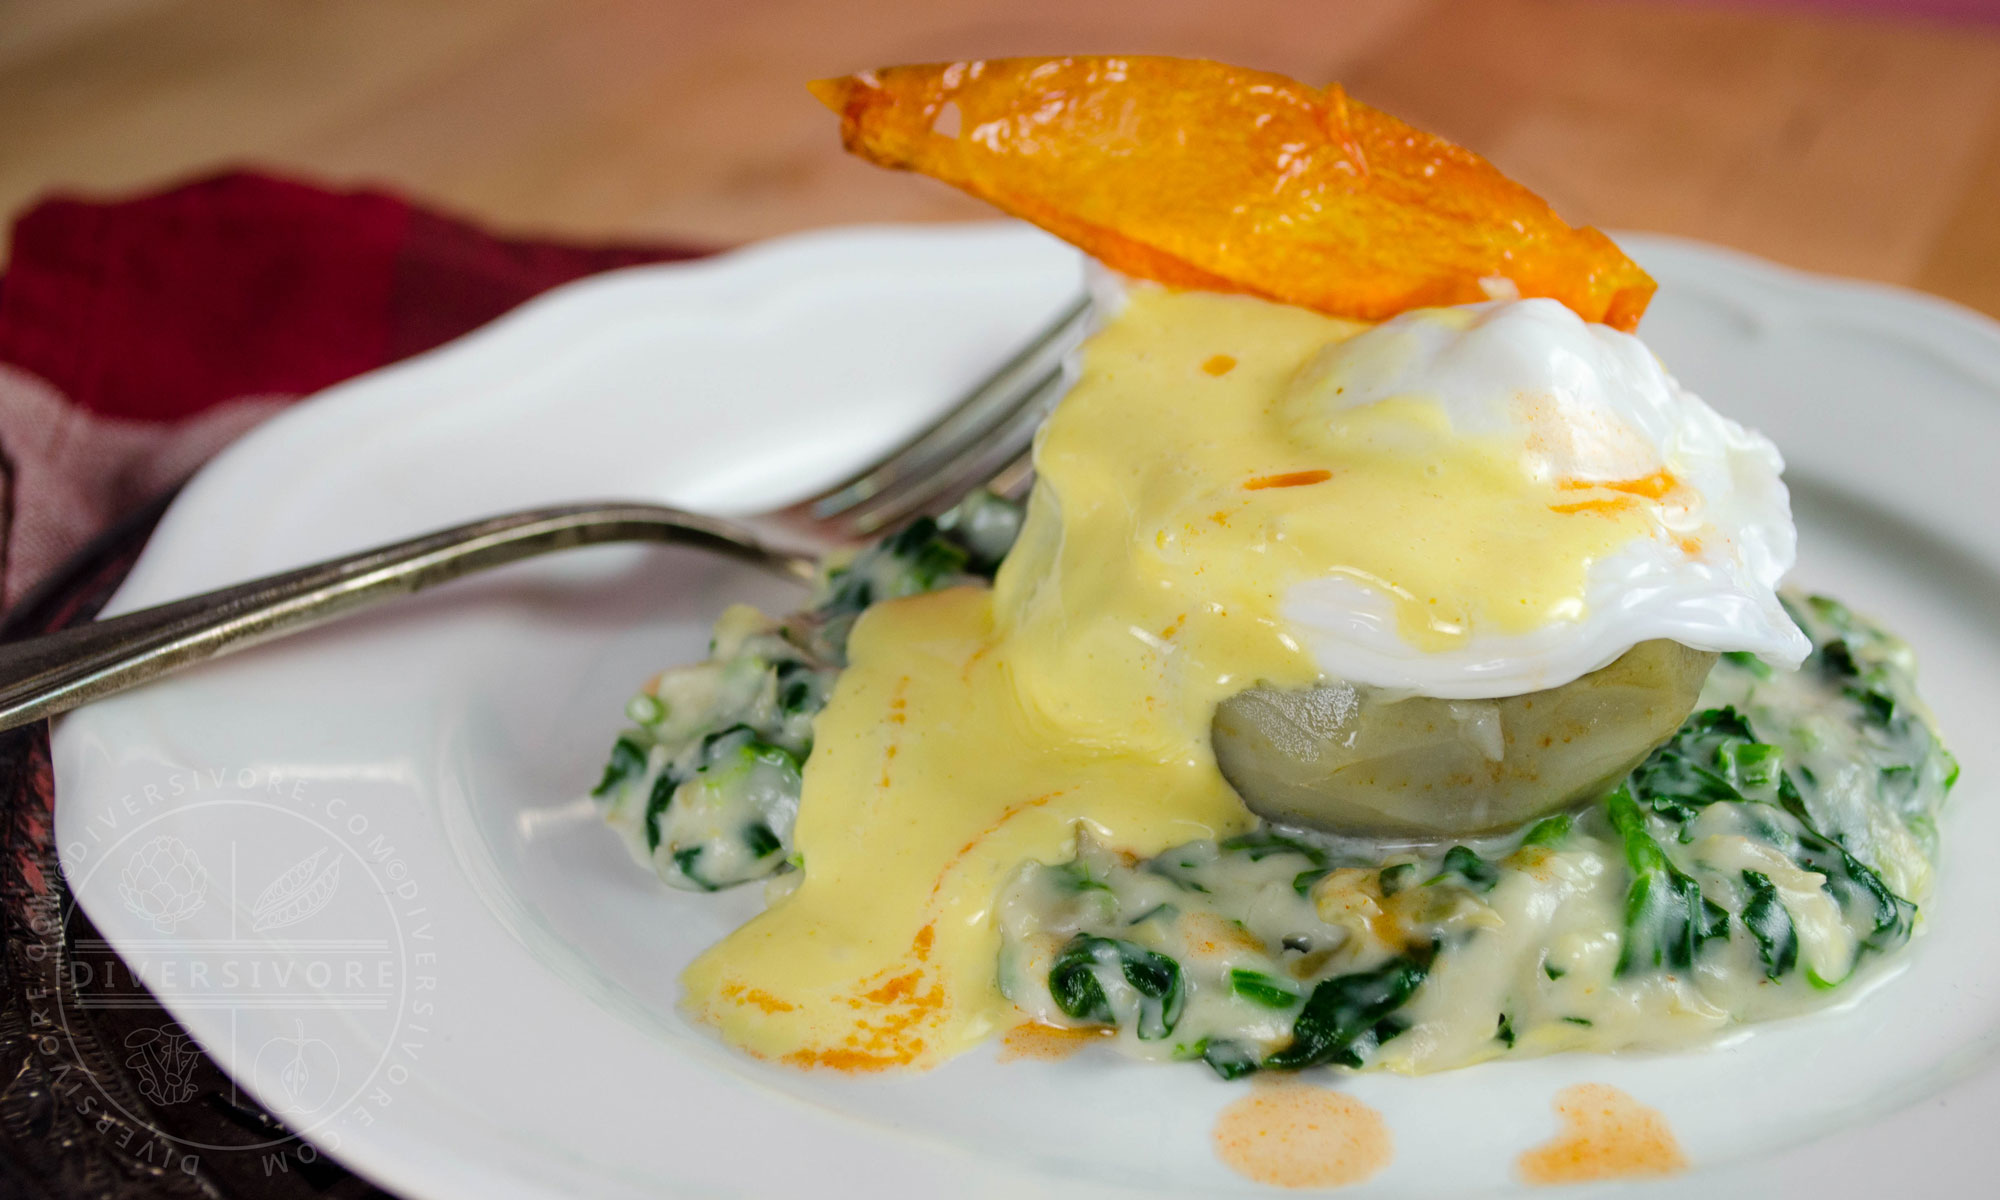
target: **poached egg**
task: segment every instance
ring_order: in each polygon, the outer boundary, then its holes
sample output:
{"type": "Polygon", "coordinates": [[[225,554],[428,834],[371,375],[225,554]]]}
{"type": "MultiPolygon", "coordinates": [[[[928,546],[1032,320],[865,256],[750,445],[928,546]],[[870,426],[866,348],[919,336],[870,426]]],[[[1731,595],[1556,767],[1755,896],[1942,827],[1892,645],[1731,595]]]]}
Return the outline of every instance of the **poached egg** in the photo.
{"type": "MultiPolygon", "coordinates": [[[[1570,517],[1629,516],[1630,539],[1585,564],[1582,589],[1510,612],[1484,586],[1505,576],[1481,573],[1453,589],[1457,600],[1413,613],[1410,590],[1356,562],[1292,586],[1281,609],[1328,677],[1456,700],[1510,696],[1559,686],[1607,664],[1640,641],[1663,637],[1698,650],[1747,652],[1795,668],[1810,644],[1777,600],[1776,587],[1794,563],[1796,540],[1779,453],[1769,440],[1720,415],[1675,380],[1636,336],[1584,321],[1555,301],[1535,299],[1414,311],[1316,352],[1285,395],[1284,413],[1301,444],[1324,446],[1333,455],[1402,438],[1390,451],[1423,455],[1427,437],[1404,430],[1383,434],[1376,419],[1387,407],[1412,406],[1412,418],[1449,439],[1485,440],[1515,465],[1530,489],[1557,491],[1536,531],[1570,517]]],[[[1506,545],[1527,529],[1493,528],[1506,545]]]]}

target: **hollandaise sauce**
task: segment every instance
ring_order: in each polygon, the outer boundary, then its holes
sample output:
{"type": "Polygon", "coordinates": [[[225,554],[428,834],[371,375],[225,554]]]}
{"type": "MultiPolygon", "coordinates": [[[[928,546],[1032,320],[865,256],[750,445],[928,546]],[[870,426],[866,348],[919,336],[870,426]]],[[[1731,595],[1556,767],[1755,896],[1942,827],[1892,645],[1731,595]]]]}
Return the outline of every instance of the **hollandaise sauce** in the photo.
{"type": "Polygon", "coordinates": [[[1327,671],[1285,612],[1295,587],[1337,577],[1379,602],[1372,614],[1410,654],[1446,653],[1485,638],[1534,637],[1589,615],[1593,567],[1643,544],[1686,555],[1690,501],[1670,462],[1610,426],[1571,421],[1556,452],[1543,401],[1521,399],[1506,422],[1472,420],[1448,393],[1390,387],[1406,348],[1379,336],[1344,356],[1361,327],[1253,299],[1140,288],[1088,345],[1078,382],[1041,435],[1036,489],[1018,531],[982,501],[835,567],[814,611],[780,622],[738,609],[719,626],[716,661],[663,674],[638,701],[597,795],[634,852],[673,885],[702,890],[768,877],[770,906],[686,969],[686,1008],[750,1054],[798,1066],[867,1071],[930,1067],[1023,1020],[1117,1032],[1111,1044],[1144,1057],[1202,1060],[1223,1075],[1332,1063],[1426,1071],[1510,1053],[1678,1043],[1730,1022],[1816,1004],[1863,961],[1907,940],[1928,875],[1928,826],[1952,773],[1915,696],[1906,651],[1835,606],[1801,615],[1852,676],[1773,669],[1742,653],[1723,662],[1690,723],[1622,786],[1583,810],[1462,846],[1393,846],[1273,828],[1252,815],[1220,775],[1208,738],[1217,704],[1250,686],[1308,687],[1327,671]],[[1811,780],[1846,763],[1880,775],[1883,788],[1824,799],[1811,780]],[[1736,801],[1683,795],[1694,767],[1731,782],[1736,801]]]}

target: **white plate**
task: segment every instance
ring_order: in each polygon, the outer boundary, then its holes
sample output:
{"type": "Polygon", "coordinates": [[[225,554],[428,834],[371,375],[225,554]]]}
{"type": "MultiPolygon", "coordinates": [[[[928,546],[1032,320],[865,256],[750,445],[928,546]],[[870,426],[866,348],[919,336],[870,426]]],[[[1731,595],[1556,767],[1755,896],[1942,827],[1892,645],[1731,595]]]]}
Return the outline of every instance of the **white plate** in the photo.
{"type": "MultiPolygon", "coordinates": [[[[684,553],[608,547],[512,568],[84,710],[60,722],[55,741],[61,861],[88,915],[229,1072],[345,1162],[410,1197],[1114,1195],[1256,1194],[1209,1152],[1214,1114],[1241,1090],[1205,1073],[1095,1058],[1003,1064],[979,1051],[926,1076],[860,1079],[768,1069],[727,1051],[676,1013],[676,973],[689,956],[749,913],[755,897],[673,894],[640,872],[582,802],[635,685],[662,665],[699,656],[710,619],[729,598],[787,603],[782,587],[684,553]]],[[[1513,1157],[1555,1133],[1550,1097],[1572,1082],[1611,1082],[1666,1113],[1697,1169],[1651,1188],[1670,1195],[1899,1193],[1914,1179],[1978,1191],[1999,1167],[2000,937],[2000,884],[1983,851],[2000,842],[2000,760],[1988,731],[2000,723],[2000,542],[1991,448],[2000,444],[2000,331],[1980,317],[1910,293],[1809,278],[1694,244],[1635,236],[1625,242],[1662,283],[1645,335],[1684,382],[1786,448],[1801,526],[1801,580],[1880,616],[1910,637],[1965,778],[1948,812],[1941,881],[1905,967],[1858,1006],[1761,1028],[1721,1049],[1674,1056],[1563,1056],[1414,1079],[1365,1076],[1338,1081],[1386,1115],[1398,1154],[1367,1194],[1446,1195],[1511,1190],[1513,1157]]],[[[699,264],[635,269],[568,286],[453,346],[334,389],[265,425],[214,462],[175,503],[113,607],[125,610],[464,518],[538,503],[615,495],[738,511],[806,493],[883,448],[1056,308],[1076,285],[1073,252],[1020,225],[842,230],[782,240],[699,264]]]]}

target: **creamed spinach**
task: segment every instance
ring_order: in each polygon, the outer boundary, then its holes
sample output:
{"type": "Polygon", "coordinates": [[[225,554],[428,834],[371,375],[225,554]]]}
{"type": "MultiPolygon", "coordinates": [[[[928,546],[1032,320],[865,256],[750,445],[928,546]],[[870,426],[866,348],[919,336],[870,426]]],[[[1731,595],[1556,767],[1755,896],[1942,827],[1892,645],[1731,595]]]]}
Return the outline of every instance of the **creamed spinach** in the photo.
{"type": "MultiPolygon", "coordinates": [[[[1396,846],[1262,824],[1242,837],[1188,843],[1143,860],[1080,837],[1069,861],[1024,863],[999,895],[999,988],[1027,1016],[1053,1025],[1115,1029],[1117,1046],[1138,1057],[1202,1062],[1224,1077],[1325,1065],[1425,1072],[1503,1056],[1688,1044],[1735,1025],[1824,1005],[1910,939],[1929,888],[1939,809],[1958,772],[1916,693],[1913,655],[1896,638],[1823,596],[1786,599],[1815,650],[1799,671],[1779,671],[1748,655],[1723,655],[1687,722],[1624,780],[1591,803],[1499,836],[1452,845],[1396,846]]],[[[664,673],[634,701],[595,795],[632,850],[673,886],[710,891],[798,867],[789,845],[813,723],[840,671],[851,621],[874,601],[989,579],[1020,525],[1014,506],[980,495],[936,522],[923,521],[824,571],[809,610],[782,621],[734,607],[719,621],[710,660],[664,673]]]]}

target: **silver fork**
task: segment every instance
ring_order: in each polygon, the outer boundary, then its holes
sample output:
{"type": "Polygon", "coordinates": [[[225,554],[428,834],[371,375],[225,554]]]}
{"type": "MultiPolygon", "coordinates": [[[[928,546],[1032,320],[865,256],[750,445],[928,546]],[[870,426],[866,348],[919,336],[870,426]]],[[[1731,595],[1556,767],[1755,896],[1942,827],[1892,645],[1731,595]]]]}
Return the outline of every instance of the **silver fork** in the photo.
{"type": "Polygon", "coordinates": [[[572,547],[636,540],[704,548],[804,582],[812,579],[818,554],[867,540],[915,517],[940,513],[982,485],[1012,496],[1024,490],[1032,472],[1029,450],[1034,431],[1062,393],[1064,362],[1086,332],[1090,303],[1081,297],[936,421],[867,469],[820,494],[781,509],[744,518],[724,519],[653,504],[609,502],[540,508],[496,516],[40,637],[0,645],[0,731],[47,718],[209,658],[313,627],[396,596],[411,594],[474,572],[572,547]]]}

